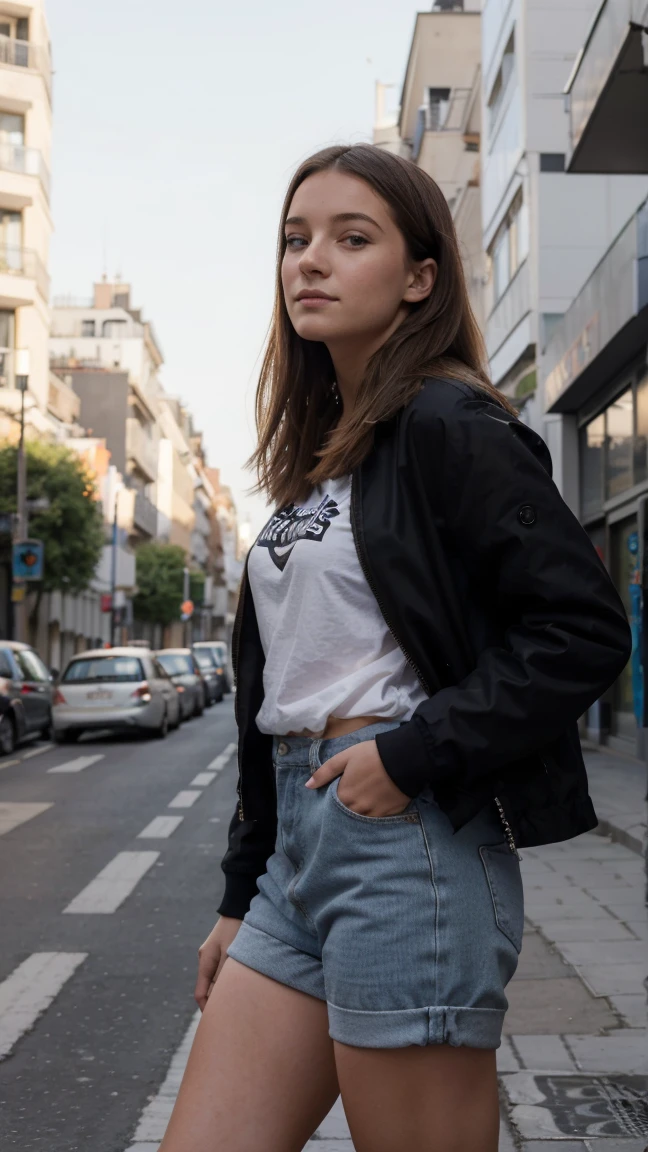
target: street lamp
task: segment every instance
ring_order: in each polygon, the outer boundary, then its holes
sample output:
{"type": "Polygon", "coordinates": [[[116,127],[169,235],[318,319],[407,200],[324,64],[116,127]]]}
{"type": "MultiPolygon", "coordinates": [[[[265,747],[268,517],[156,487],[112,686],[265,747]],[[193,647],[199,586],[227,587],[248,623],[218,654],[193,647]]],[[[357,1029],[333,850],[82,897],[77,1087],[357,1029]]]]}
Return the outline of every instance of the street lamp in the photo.
{"type": "MultiPolygon", "coordinates": [[[[17,512],[15,526],[14,542],[18,543],[26,538],[27,530],[27,510],[26,491],[27,487],[26,458],[24,447],[25,399],[28,386],[30,367],[30,349],[16,349],[15,354],[15,379],[16,387],[21,393],[20,430],[17,458],[17,512]]],[[[21,584],[23,595],[14,602],[14,639],[26,640],[26,606],[24,597],[25,585],[21,584]]]]}

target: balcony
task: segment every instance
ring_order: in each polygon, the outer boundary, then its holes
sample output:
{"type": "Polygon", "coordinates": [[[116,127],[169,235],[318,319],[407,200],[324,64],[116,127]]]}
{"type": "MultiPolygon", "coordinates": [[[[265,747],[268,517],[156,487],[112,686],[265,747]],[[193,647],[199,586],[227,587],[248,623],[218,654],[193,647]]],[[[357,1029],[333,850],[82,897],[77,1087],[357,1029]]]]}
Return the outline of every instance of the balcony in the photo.
{"type": "Polygon", "coordinates": [[[49,98],[51,99],[51,61],[48,49],[43,45],[17,39],[0,34],[0,66],[5,66],[25,69],[40,73],[44,80],[49,98]]]}
{"type": "Polygon", "coordinates": [[[17,304],[19,299],[21,303],[33,303],[32,293],[23,300],[24,290],[18,284],[13,289],[4,279],[5,275],[9,277],[24,278],[33,280],[43,299],[47,302],[49,298],[50,278],[44,265],[35,251],[21,247],[0,244],[0,299],[7,298],[17,304]]]}
{"type": "Polygon", "coordinates": [[[427,132],[446,132],[463,133],[472,90],[471,88],[456,88],[451,90],[447,100],[434,101],[419,108],[417,116],[414,135],[412,143],[412,160],[418,161],[424,137],[427,132]]]}
{"type": "Polygon", "coordinates": [[[568,158],[568,170],[573,173],[640,174],[648,173],[648,133],[646,129],[646,110],[648,103],[648,0],[604,0],[600,3],[586,41],[578,56],[565,91],[570,124],[570,154],[568,158]]]}
{"type": "Polygon", "coordinates": [[[0,169],[22,175],[34,176],[39,179],[46,197],[49,201],[50,191],[50,173],[44,161],[40,150],[19,145],[3,142],[0,146],[0,169]]]}
{"type": "Polygon", "coordinates": [[[156,537],[157,533],[157,519],[158,513],[156,507],[142,491],[136,491],[133,512],[133,525],[142,533],[152,538],[156,537]]]}
{"type": "Polygon", "coordinates": [[[594,271],[557,326],[542,358],[540,375],[544,383],[545,410],[552,412],[576,412],[585,400],[617,374],[620,368],[645,351],[648,320],[648,201],[646,201],[620,234],[594,271]]]}
{"type": "Polygon", "coordinates": [[[156,442],[147,436],[142,426],[136,418],[128,417],[126,421],[126,445],[127,457],[133,471],[133,466],[143,474],[148,482],[156,481],[157,475],[158,452],[156,442]]]}
{"type": "Polygon", "coordinates": [[[491,360],[531,309],[530,284],[528,261],[525,260],[521,265],[492,310],[487,320],[486,341],[488,355],[491,360]]]}

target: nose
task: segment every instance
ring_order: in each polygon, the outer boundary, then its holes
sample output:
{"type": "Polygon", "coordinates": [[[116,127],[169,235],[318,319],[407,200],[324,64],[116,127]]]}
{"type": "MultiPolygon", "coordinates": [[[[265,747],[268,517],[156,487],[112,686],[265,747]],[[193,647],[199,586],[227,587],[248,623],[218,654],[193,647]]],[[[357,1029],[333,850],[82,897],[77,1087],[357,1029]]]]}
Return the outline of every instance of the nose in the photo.
{"type": "Polygon", "coordinates": [[[330,274],[330,262],[327,258],[324,250],[324,246],[313,238],[306,248],[302,250],[299,262],[300,271],[305,275],[320,275],[326,277],[330,274]]]}

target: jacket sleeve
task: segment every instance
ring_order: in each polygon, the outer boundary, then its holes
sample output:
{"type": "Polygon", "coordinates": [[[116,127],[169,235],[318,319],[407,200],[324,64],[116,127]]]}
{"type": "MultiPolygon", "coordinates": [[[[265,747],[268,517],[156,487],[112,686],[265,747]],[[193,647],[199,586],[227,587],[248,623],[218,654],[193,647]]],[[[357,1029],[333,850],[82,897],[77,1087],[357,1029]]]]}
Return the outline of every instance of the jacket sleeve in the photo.
{"type": "Polygon", "coordinates": [[[223,898],[217,912],[222,915],[242,919],[247,911],[252,899],[257,892],[257,878],[265,872],[267,860],[274,850],[276,831],[276,822],[265,822],[249,820],[240,822],[237,807],[230,823],[228,837],[228,848],[220,865],[225,875],[225,890],[223,898]]]}
{"type": "Polygon", "coordinates": [[[419,705],[410,721],[377,737],[377,747],[386,770],[402,792],[413,797],[429,785],[472,786],[486,776],[544,747],[582,714],[618,678],[630,655],[631,637],[624,609],[611,581],[585,531],[561,497],[551,477],[551,458],[542,438],[494,402],[462,398],[447,415],[429,414],[419,423],[414,435],[418,470],[425,479],[427,496],[479,595],[485,597],[502,623],[502,643],[479,652],[474,669],[458,684],[444,688],[419,705]]]}

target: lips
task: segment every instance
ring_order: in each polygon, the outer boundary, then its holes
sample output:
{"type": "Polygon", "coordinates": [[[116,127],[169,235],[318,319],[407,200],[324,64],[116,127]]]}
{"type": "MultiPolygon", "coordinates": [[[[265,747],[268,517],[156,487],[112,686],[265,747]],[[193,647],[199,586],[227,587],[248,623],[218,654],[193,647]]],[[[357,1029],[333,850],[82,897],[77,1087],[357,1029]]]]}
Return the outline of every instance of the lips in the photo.
{"type": "Polygon", "coordinates": [[[304,302],[309,301],[314,302],[318,301],[323,302],[337,299],[325,293],[313,291],[303,291],[298,294],[296,298],[298,302],[304,302]]]}

